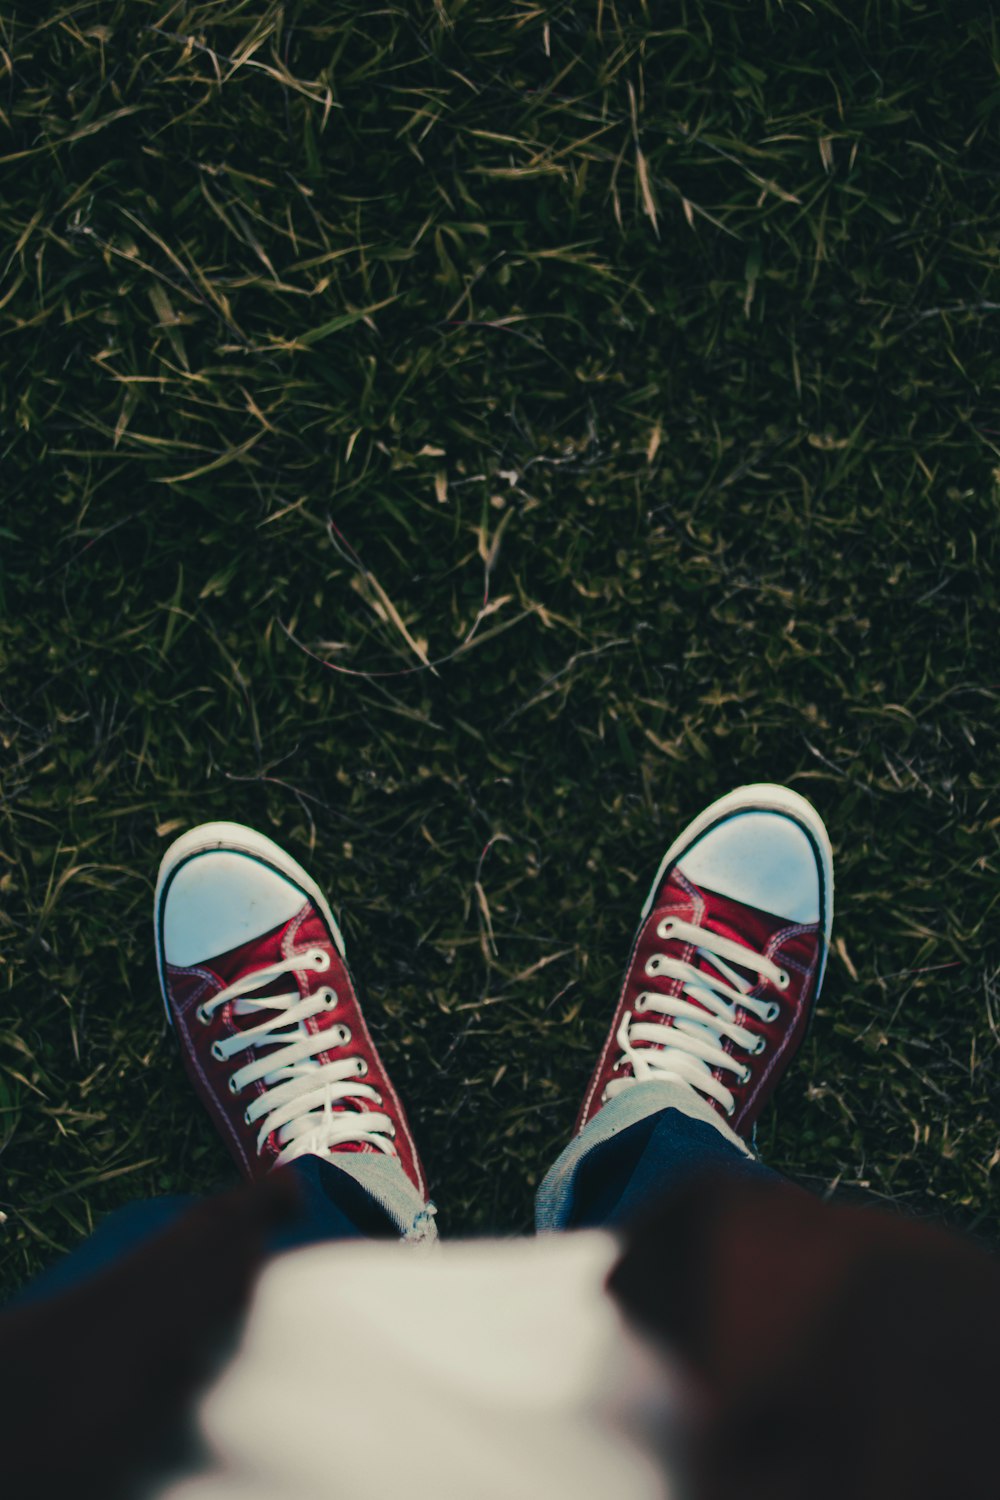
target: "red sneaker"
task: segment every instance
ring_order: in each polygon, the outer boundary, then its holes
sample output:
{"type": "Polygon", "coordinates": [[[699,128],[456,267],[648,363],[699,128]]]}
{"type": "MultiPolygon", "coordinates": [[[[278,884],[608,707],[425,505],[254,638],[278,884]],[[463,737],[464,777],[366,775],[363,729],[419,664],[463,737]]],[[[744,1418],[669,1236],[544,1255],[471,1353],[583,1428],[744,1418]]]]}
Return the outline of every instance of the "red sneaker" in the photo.
{"type": "Polygon", "coordinates": [[[824,975],[833,917],[833,856],[828,834],[818,813],[803,796],[777,784],[744,785],[716,801],[697,817],[666,852],[645,902],[611,1027],[576,1122],[579,1132],[609,1098],[640,1080],[667,1079],[686,1081],[703,1094],[739,1135],[746,1138],[803,1038],[824,975]]]}
{"type": "Polygon", "coordinates": [[[172,843],[161,863],[155,897],[154,922],[158,969],[167,1015],[179,1038],[186,1071],[246,1178],[255,1179],[303,1154],[380,1152],[397,1156],[407,1176],[426,1200],[425,1178],[403,1107],[385,1071],[362,1014],[337,923],[322,892],[296,861],[263,834],[235,823],[217,822],[198,826],[172,843]]]}

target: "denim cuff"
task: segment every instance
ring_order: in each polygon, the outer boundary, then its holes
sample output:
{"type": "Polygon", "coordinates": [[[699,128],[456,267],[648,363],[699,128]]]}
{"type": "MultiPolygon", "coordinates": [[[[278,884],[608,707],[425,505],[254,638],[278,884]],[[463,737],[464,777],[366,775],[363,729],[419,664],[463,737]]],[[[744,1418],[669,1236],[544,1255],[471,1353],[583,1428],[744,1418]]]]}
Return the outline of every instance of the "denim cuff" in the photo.
{"type": "Polygon", "coordinates": [[[610,1099],[566,1147],[549,1170],[537,1190],[535,1204],[535,1226],[538,1233],[564,1229],[571,1212],[576,1179],[583,1160],[596,1148],[646,1117],[670,1108],[712,1125],[744,1156],[755,1163],[759,1159],[747,1143],[730,1128],[721,1114],[688,1083],[678,1080],[647,1080],[634,1084],[610,1099]]]}
{"type": "Polygon", "coordinates": [[[381,1153],[337,1153],[325,1158],[334,1167],[355,1179],[397,1227],[403,1241],[416,1244],[435,1242],[438,1237],[434,1217],[438,1210],[433,1203],[423,1199],[404,1171],[398,1158],[381,1153]]]}

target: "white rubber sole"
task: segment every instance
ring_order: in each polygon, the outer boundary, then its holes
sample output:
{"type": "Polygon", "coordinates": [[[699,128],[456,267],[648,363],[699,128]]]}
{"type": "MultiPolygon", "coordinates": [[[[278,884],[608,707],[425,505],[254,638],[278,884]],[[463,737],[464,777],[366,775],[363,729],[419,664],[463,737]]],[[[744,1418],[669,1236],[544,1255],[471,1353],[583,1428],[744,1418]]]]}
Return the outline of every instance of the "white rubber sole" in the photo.
{"type": "Polygon", "coordinates": [[[639,927],[645,921],[657,890],[667,870],[707,830],[735,813],[755,810],[782,813],[794,819],[808,835],[819,860],[823,893],[823,949],[816,990],[817,995],[823,982],[832,931],[834,882],[832,846],[825,826],[819,814],[807,799],[790,788],[777,784],[757,783],[740,787],[717,799],[692,821],[665,853],[641,911],[639,927]]]}
{"type": "Polygon", "coordinates": [[[223,849],[251,857],[273,868],[300,888],[322,914],[328,925],[340,955],[347,961],[342,934],[323,893],[315,882],[296,861],[268,837],[249,827],[233,822],[220,821],[200,825],[183,834],[169,846],[161,860],[154,898],[154,942],[160,987],[168,1022],[173,1023],[167,999],[161,926],[162,904],[172,878],[183,864],[192,857],[212,850],[223,849]]]}

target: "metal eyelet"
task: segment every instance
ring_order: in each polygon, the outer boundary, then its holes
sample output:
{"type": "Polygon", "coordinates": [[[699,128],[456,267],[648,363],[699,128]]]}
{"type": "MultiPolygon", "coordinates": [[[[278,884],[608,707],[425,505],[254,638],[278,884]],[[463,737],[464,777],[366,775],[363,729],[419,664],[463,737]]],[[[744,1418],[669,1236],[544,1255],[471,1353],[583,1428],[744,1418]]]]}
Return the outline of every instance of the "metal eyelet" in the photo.
{"type": "Polygon", "coordinates": [[[358,1076],[367,1076],[369,1069],[367,1062],[361,1058],[356,1059],[356,1069],[358,1076]]]}
{"type": "Polygon", "coordinates": [[[787,971],[781,970],[777,981],[777,987],[782,990],[787,990],[790,984],[790,976],[787,971]]]}
{"type": "Polygon", "coordinates": [[[745,1067],[742,1076],[739,1077],[738,1082],[742,1084],[748,1083],[752,1075],[752,1071],[749,1067],[745,1067]]]}
{"type": "Polygon", "coordinates": [[[331,967],[331,961],[330,956],[325,950],[316,948],[312,950],[311,956],[313,961],[313,965],[317,972],[325,972],[331,967]],[[316,960],[322,960],[321,964],[316,960]]]}
{"type": "Polygon", "coordinates": [[[249,1117],[249,1107],[244,1113],[243,1118],[245,1126],[250,1127],[252,1122],[249,1117]]]}
{"type": "Polygon", "coordinates": [[[645,968],[645,973],[654,978],[659,972],[659,964],[660,966],[659,956],[654,954],[646,963],[645,968]]]}
{"type": "Polygon", "coordinates": [[[343,1024],[339,1029],[339,1039],[337,1046],[345,1046],[349,1044],[352,1038],[352,1034],[350,1028],[343,1024]]]}
{"type": "Polygon", "coordinates": [[[676,925],[676,919],[672,918],[664,918],[659,923],[656,930],[659,937],[666,938],[670,936],[676,925]]]}
{"type": "Polygon", "coordinates": [[[765,1037],[759,1036],[754,1047],[749,1050],[749,1055],[756,1056],[760,1054],[767,1045],[767,1041],[765,1037]]]}
{"type": "Polygon", "coordinates": [[[332,989],[328,987],[322,991],[322,996],[324,1004],[327,1008],[334,1008],[337,1003],[337,993],[332,989]]]}
{"type": "Polygon", "coordinates": [[[632,1006],[632,1010],[633,1014],[643,1013],[647,1008],[645,1004],[645,994],[641,993],[636,998],[632,1006]]]}
{"type": "Polygon", "coordinates": [[[204,1026],[210,1025],[212,1021],[212,1016],[206,1013],[204,1007],[200,1005],[196,1008],[195,1015],[197,1020],[204,1026]]]}
{"type": "Polygon", "coordinates": [[[210,1053],[213,1059],[217,1061],[225,1061],[225,1056],[221,1049],[223,1044],[218,1040],[211,1043],[210,1053]]]}
{"type": "Polygon", "coordinates": [[[241,1090],[241,1086],[237,1086],[235,1083],[236,1074],[229,1076],[228,1083],[229,1092],[233,1095],[237,1095],[241,1090]]]}
{"type": "Polygon", "coordinates": [[[762,1018],[766,1023],[770,1023],[777,1019],[780,1013],[781,1008],[778,1002],[771,1002],[767,1014],[762,1018]]]}

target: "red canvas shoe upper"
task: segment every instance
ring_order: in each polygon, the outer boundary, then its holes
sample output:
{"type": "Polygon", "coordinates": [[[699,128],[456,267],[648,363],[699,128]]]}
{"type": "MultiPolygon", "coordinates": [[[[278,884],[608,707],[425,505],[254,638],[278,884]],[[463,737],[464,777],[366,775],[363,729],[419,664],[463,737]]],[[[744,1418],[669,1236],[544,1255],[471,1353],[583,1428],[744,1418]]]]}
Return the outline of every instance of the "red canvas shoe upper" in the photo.
{"type": "Polygon", "coordinates": [[[680,1078],[692,1083],[740,1136],[747,1137],[803,1037],[816,991],[823,946],[821,922],[796,923],[695,885],[674,864],[656,890],[649,913],[638,930],[609,1033],[588,1088],[575,1127],[579,1131],[615,1093],[645,1078],[680,1078]]]}
{"type": "Polygon", "coordinates": [[[402,1104],[386,1073],[363,1016],[350,973],[316,904],[308,899],[290,920],[223,954],[185,968],[163,961],[162,970],[166,1001],[181,1045],[185,1068],[243,1173],[253,1179],[302,1153],[383,1153],[395,1155],[422,1197],[426,1198],[425,1177],[402,1104]]]}

